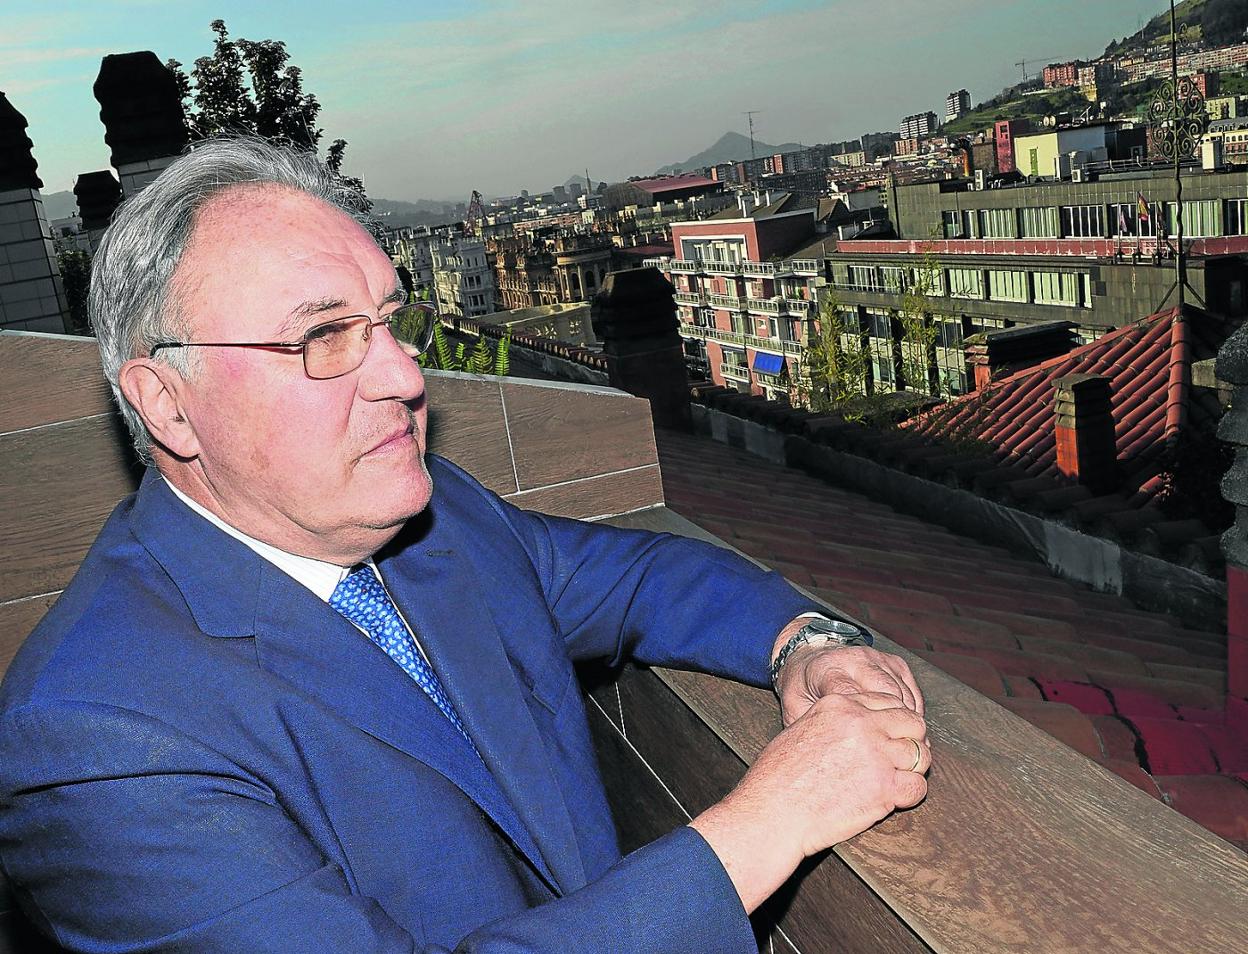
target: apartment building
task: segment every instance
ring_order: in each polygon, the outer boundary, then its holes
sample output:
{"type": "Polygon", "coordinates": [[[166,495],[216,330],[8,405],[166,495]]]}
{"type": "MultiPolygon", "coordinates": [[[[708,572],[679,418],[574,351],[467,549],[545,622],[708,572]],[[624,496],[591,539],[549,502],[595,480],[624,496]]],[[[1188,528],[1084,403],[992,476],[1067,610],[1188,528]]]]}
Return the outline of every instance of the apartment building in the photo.
{"type": "MultiPolygon", "coordinates": [[[[958,394],[969,389],[962,342],[976,332],[1054,321],[1070,321],[1080,339],[1088,342],[1173,303],[1175,267],[1172,238],[1178,225],[1171,181],[1165,171],[1104,175],[1087,182],[1054,181],[975,191],[965,182],[940,182],[888,188],[887,200],[896,234],[892,238],[842,240],[826,260],[827,294],[835,295],[846,326],[859,329],[872,354],[872,387],[885,390],[898,387],[899,316],[907,290],[923,279],[937,333],[932,375],[945,393],[958,394]]],[[[1184,228],[1189,284],[1208,311],[1238,319],[1248,314],[1248,170],[1192,171],[1184,177],[1184,228]]]]}
{"type": "Polygon", "coordinates": [[[905,139],[921,139],[934,133],[939,126],[934,112],[928,111],[923,113],[918,113],[905,117],[900,124],[900,138],[905,139]]]}
{"type": "Polygon", "coordinates": [[[705,220],[672,223],[674,257],[650,259],[645,263],[659,268],[674,286],[688,363],[703,369],[714,383],[769,397],[788,396],[790,383],[796,379],[809,321],[814,315],[815,288],[823,270],[823,237],[816,233],[821,211],[826,218],[835,204],[830,200],[815,202],[788,193],[770,203],[750,209],[725,210],[705,220]]]}
{"type": "Polygon", "coordinates": [[[431,253],[436,305],[443,315],[459,317],[476,317],[496,311],[494,277],[489,265],[484,240],[471,236],[452,234],[432,237],[431,253]]]}
{"type": "Polygon", "coordinates": [[[971,106],[970,94],[965,88],[950,93],[946,96],[945,105],[945,122],[951,122],[970,112],[971,106]]]}

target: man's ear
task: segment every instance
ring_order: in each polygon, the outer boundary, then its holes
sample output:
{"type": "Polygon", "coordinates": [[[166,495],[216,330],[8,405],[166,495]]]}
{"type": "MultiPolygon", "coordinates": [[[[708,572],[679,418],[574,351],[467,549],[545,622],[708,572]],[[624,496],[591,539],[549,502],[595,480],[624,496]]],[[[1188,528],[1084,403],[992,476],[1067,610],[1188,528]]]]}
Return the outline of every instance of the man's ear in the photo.
{"type": "Polygon", "coordinates": [[[200,446],[182,403],[180,386],[185,384],[177,371],[165,364],[146,358],[136,358],[125,363],[119,371],[118,382],[123,395],[144,421],[153,439],[175,456],[188,459],[198,455],[200,446]]]}

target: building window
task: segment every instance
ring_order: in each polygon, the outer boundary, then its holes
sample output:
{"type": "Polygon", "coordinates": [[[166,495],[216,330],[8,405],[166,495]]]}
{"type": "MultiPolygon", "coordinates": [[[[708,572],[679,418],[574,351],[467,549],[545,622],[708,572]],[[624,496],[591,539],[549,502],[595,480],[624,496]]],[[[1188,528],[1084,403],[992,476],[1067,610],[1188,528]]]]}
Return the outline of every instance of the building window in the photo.
{"type": "Polygon", "coordinates": [[[947,270],[949,282],[949,297],[983,299],[984,293],[983,272],[978,269],[952,268],[947,270]]]}
{"type": "Polygon", "coordinates": [[[1226,199],[1225,216],[1225,235],[1248,235],[1248,198],[1226,199]]]}
{"type": "Polygon", "coordinates": [[[1000,301],[1023,302],[1028,301],[1029,296],[1027,272],[1010,270],[988,270],[988,296],[991,300],[1000,301]]]}
{"type": "Polygon", "coordinates": [[[1147,217],[1141,217],[1138,201],[1134,202],[1109,205],[1109,226],[1111,235],[1127,237],[1138,236],[1151,237],[1156,235],[1156,226],[1162,214],[1162,203],[1153,203],[1148,209],[1147,217]]]}
{"type": "Polygon", "coordinates": [[[883,291],[884,287],[874,266],[850,265],[850,284],[853,289],[860,291],[871,291],[876,292],[883,291]]]}
{"type": "Polygon", "coordinates": [[[1022,238],[1059,238],[1059,217],[1057,207],[1029,207],[1020,209],[1021,232],[1022,238]]]}
{"type": "MultiPolygon", "coordinates": [[[[1222,235],[1221,204],[1218,200],[1188,200],[1183,203],[1183,231],[1185,237],[1206,237],[1222,235]]],[[[1169,234],[1177,236],[1177,204],[1167,203],[1169,234]]]]}
{"type": "Polygon", "coordinates": [[[1034,274],[1035,300],[1036,304],[1045,304],[1075,306],[1079,304],[1079,277],[1076,273],[1056,272],[1038,272],[1034,274]]]}
{"type": "Polygon", "coordinates": [[[965,237],[962,224],[962,218],[960,214],[957,210],[946,210],[942,212],[942,225],[944,238],[949,239],[961,238],[965,237]]]}
{"type": "Polygon", "coordinates": [[[903,268],[894,266],[879,266],[880,280],[885,291],[896,294],[904,292],[904,277],[905,273],[903,268]]]}
{"type": "Polygon", "coordinates": [[[876,309],[866,309],[869,334],[867,341],[872,371],[872,377],[877,389],[894,390],[896,381],[895,356],[891,314],[887,311],[876,309]]]}
{"type": "Polygon", "coordinates": [[[1105,218],[1103,206],[1084,205],[1061,207],[1061,220],[1062,236],[1076,238],[1091,237],[1105,237],[1105,218]]]}
{"type": "Polygon", "coordinates": [[[979,234],[983,239],[1004,238],[1011,239],[1017,237],[1017,221],[1014,209],[978,209],[979,234]]]}
{"type": "Polygon", "coordinates": [[[937,321],[937,334],[935,351],[937,374],[940,392],[949,395],[965,394],[967,387],[966,362],[963,347],[963,330],[961,321],[957,319],[937,321]]]}

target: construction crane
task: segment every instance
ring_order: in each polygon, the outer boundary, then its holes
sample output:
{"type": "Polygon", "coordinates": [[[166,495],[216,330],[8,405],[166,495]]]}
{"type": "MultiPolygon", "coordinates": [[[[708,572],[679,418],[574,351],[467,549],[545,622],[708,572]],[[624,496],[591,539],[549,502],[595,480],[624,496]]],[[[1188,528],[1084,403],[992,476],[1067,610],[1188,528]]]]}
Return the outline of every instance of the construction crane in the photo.
{"type": "Polygon", "coordinates": [[[1027,57],[1013,64],[1020,68],[1024,84],[1029,78],[1026,68],[1028,61],[1033,63],[1041,61],[1047,64],[1062,61],[1069,61],[1077,58],[1068,56],[1056,55],[1048,55],[1044,56],[1037,56],[1027,57]]]}
{"type": "Polygon", "coordinates": [[[484,217],[481,194],[477,190],[473,190],[463,225],[463,235],[468,236],[477,235],[480,223],[484,217]]]}

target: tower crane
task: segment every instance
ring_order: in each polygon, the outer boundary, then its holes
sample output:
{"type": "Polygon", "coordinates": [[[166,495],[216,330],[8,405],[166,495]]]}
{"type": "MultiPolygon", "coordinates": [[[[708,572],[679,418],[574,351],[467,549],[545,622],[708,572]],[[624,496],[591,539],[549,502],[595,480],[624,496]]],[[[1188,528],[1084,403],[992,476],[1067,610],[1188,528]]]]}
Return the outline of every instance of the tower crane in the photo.
{"type": "Polygon", "coordinates": [[[484,216],[481,194],[477,190],[473,190],[463,225],[463,232],[465,236],[473,236],[478,235],[481,222],[484,216]]]}

